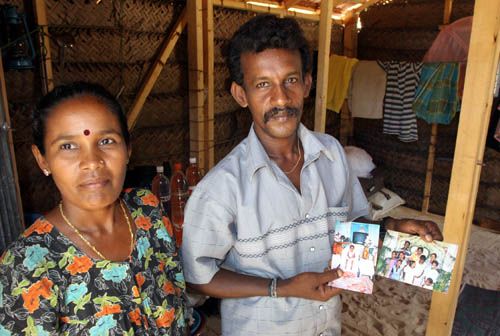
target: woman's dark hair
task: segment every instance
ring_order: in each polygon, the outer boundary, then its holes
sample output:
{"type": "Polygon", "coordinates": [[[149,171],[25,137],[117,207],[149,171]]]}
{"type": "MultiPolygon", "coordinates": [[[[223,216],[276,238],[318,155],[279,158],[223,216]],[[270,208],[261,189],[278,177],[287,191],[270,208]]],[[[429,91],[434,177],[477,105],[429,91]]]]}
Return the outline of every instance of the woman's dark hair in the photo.
{"type": "Polygon", "coordinates": [[[76,82],[69,84],[56,87],[42,98],[34,110],[32,118],[33,120],[32,125],[33,139],[34,143],[38,148],[42,154],[45,154],[44,141],[46,125],[46,121],[53,109],[63,102],[73,98],[87,96],[93,97],[106,106],[118,119],[123,137],[127,147],[130,143],[130,134],[128,130],[126,119],[121,106],[114,96],[106,89],[99,84],[83,82],[76,82]]]}
{"type": "Polygon", "coordinates": [[[235,82],[239,85],[243,85],[243,75],[240,60],[242,54],[246,52],[258,53],[268,49],[278,49],[299,50],[302,64],[302,73],[303,77],[309,70],[310,62],[311,57],[308,44],[297,21],[290,18],[279,18],[273,15],[261,15],[255,17],[244,24],[235,32],[229,43],[227,53],[227,63],[229,68],[231,80],[235,82]]]}

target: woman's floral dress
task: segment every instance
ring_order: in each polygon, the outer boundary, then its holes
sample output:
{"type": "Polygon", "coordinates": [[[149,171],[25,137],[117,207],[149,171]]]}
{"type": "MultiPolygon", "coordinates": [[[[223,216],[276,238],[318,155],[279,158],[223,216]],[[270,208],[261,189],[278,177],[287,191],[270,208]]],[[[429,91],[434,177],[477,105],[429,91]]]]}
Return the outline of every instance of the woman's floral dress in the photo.
{"type": "Polygon", "coordinates": [[[185,283],[178,253],[173,238],[172,226],[167,217],[163,217],[156,197],[147,190],[132,189],[124,192],[123,199],[131,213],[137,227],[135,247],[128,261],[120,262],[92,259],[85,254],[43,217],[39,219],[22,234],[3,255],[0,266],[0,335],[152,335],[185,335],[185,306],[184,299],[185,283]]]}

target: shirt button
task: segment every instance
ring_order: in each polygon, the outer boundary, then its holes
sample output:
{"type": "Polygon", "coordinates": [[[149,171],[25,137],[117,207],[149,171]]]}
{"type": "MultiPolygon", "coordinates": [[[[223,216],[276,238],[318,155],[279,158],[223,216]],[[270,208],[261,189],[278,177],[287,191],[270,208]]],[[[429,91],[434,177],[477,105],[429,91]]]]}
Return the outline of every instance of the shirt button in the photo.
{"type": "Polygon", "coordinates": [[[319,336],[324,336],[324,334],[322,333],[320,333],[319,336]]]}
{"type": "Polygon", "coordinates": [[[310,251],[313,252],[315,251],[315,247],[310,247],[310,251]]]}
{"type": "Polygon", "coordinates": [[[325,309],[324,308],[324,305],[320,305],[319,308],[321,310],[325,309]]]}

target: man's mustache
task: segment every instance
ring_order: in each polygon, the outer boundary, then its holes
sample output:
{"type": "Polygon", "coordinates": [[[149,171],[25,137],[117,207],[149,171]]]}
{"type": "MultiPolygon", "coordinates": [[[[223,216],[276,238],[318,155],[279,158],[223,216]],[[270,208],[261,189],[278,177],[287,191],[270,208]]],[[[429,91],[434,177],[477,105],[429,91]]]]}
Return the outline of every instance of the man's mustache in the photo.
{"type": "Polygon", "coordinates": [[[264,114],[264,123],[266,123],[272,118],[280,113],[286,113],[288,117],[298,116],[299,114],[299,109],[297,108],[291,107],[277,108],[275,107],[268,111],[264,114]]]}

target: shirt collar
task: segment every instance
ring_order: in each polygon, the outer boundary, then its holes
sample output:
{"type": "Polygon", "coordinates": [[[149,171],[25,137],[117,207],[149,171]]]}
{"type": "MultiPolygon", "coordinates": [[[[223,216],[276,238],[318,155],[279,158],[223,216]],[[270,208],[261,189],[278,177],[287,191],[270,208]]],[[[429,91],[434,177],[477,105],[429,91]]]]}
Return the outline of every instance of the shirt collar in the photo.
{"type": "MultiPolygon", "coordinates": [[[[322,153],[331,161],[335,161],[335,155],[309,130],[301,123],[298,129],[298,134],[304,150],[304,160],[305,164],[318,158],[322,153]]],[[[254,130],[254,124],[252,123],[248,137],[248,149],[247,153],[248,161],[249,177],[252,178],[257,170],[267,166],[270,167],[271,165],[270,159],[254,130]]]]}

